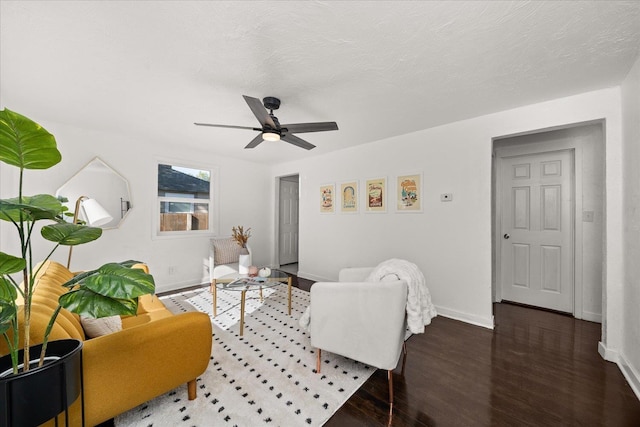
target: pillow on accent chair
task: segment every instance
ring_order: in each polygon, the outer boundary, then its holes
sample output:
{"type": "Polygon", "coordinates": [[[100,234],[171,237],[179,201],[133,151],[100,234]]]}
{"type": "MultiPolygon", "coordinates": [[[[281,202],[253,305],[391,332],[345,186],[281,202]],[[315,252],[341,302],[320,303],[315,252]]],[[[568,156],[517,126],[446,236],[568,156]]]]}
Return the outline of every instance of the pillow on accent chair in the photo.
{"type": "Polygon", "coordinates": [[[219,265],[233,263],[237,263],[238,261],[240,250],[240,246],[231,238],[227,238],[223,239],[212,239],[212,243],[214,247],[215,265],[219,265]]]}
{"type": "Polygon", "coordinates": [[[94,338],[123,330],[122,329],[122,322],[120,316],[116,315],[97,319],[80,316],[81,323],[85,333],[88,338],[94,338]]]}

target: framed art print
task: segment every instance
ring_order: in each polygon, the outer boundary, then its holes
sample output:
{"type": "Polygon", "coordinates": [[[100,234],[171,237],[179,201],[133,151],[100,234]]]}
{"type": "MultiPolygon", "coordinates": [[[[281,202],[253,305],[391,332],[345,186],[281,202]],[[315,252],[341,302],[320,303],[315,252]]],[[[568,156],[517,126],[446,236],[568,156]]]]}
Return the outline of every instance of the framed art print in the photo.
{"type": "Polygon", "coordinates": [[[366,202],[366,212],[386,212],[387,197],[386,176],[381,178],[376,178],[367,180],[365,190],[366,202]]]}
{"type": "Polygon", "coordinates": [[[334,198],[335,188],[334,184],[329,184],[320,186],[320,213],[334,213],[335,211],[334,198]]]}
{"type": "Polygon", "coordinates": [[[357,213],[359,208],[358,203],[358,181],[348,181],[340,184],[340,200],[341,202],[340,207],[342,213],[357,213]]]}
{"type": "Polygon", "coordinates": [[[413,174],[411,175],[397,176],[396,195],[396,210],[399,212],[422,212],[422,174],[413,174]]]}

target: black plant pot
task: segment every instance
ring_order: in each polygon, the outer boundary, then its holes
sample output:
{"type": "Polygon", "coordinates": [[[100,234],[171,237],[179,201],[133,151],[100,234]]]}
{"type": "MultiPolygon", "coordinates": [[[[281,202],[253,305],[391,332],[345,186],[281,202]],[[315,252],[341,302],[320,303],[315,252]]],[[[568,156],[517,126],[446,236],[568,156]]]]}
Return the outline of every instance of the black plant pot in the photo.
{"type": "MultiPolygon", "coordinates": [[[[37,367],[42,345],[33,346],[29,349],[30,359],[37,365],[26,372],[21,372],[15,375],[11,374],[0,378],[0,427],[19,426],[37,426],[55,417],[68,408],[77,398],[80,394],[82,389],[82,341],[71,339],[48,342],[46,357],[54,359],[46,361],[42,367],[37,367]]],[[[0,373],[4,372],[12,367],[10,355],[0,357],[0,373]]],[[[19,360],[23,361],[23,350],[19,350],[19,360]]]]}

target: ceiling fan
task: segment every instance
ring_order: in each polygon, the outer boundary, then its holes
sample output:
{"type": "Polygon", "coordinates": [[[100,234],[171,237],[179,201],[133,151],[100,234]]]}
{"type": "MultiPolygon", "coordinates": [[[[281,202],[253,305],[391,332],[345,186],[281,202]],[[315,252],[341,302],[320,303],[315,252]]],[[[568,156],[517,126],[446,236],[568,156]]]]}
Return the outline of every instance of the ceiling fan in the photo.
{"type": "Polygon", "coordinates": [[[308,150],[315,148],[314,145],[292,134],[295,133],[319,132],[324,131],[338,130],[337,122],[320,122],[312,123],[280,124],[277,118],[273,115],[273,111],[278,109],[281,103],[280,99],[273,97],[265,97],[262,102],[259,99],[243,95],[245,100],[262,127],[262,128],[241,126],[201,123],[194,123],[195,125],[204,126],[252,130],[262,132],[254,138],[245,148],[253,148],[260,144],[263,140],[270,141],[277,141],[281,139],[284,141],[308,150]]]}

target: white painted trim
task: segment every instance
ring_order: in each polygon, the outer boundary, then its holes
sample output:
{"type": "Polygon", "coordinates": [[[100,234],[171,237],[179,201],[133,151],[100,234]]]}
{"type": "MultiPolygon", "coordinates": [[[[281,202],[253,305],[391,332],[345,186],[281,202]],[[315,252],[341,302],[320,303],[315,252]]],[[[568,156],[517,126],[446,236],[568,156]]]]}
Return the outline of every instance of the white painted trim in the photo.
{"type": "Polygon", "coordinates": [[[619,353],[615,350],[614,350],[607,348],[605,344],[601,341],[598,344],[598,351],[602,358],[605,360],[612,362],[617,363],[619,359],[619,353]]]}
{"type": "Polygon", "coordinates": [[[435,306],[438,315],[470,324],[494,330],[494,317],[492,316],[487,318],[473,315],[466,313],[454,310],[445,307],[439,306],[435,306]]]}
{"type": "Polygon", "coordinates": [[[278,268],[280,267],[279,253],[280,217],[280,183],[282,176],[276,176],[274,184],[274,203],[275,207],[274,212],[274,236],[273,240],[274,244],[274,247],[272,255],[272,264],[278,268]]]}
{"type": "Polygon", "coordinates": [[[333,282],[337,281],[329,278],[314,275],[314,274],[307,273],[301,270],[299,270],[297,276],[300,278],[317,282],[333,282]]]}
{"type": "Polygon", "coordinates": [[[498,150],[494,148],[492,154],[493,171],[494,169],[493,186],[494,192],[492,200],[492,209],[494,217],[493,266],[493,271],[492,275],[494,280],[493,286],[494,302],[502,302],[501,265],[501,254],[502,238],[501,234],[502,226],[502,211],[501,207],[502,193],[502,163],[498,150]]]}
{"type": "Polygon", "coordinates": [[[617,363],[625,378],[629,384],[638,399],[640,400],[640,375],[627,361],[623,354],[621,355],[617,363]]]}
{"type": "Polygon", "coordinates": [[[584,311],[582,313],[582,320],[584,320],[598,323],[602,323],[602,314],[600,313],[596,313],[584,311]]]}
{"type": "Polygon", "coordinates": [[[188,280],[184,281],[168,283],[164,283],[161,288],[162,289],[157,289],[157,292],[163,293],[167,292],[180,291],[186,288],[196,286],[205,285],[207,282],[200,283],[196,283],[192,280],[188,280]]]}
{"type": "MultiPolygon", "coordinates": [[[[572,227],[573,233],[573,241],[574,269],[573,273],[574,281],[574,317],[578,319],[585,319],[584,304],[583,263],[583,250],[584,246],[583,233],[583,221],[582,219],[583,205],[583,148],[580,144],[573,147],[573,195],[574,201],[572,206],[574,215],[572,227]]],[[[601,323],[601,313],[598,322],[601,323]]]]}
{"type": "MultiPolygon", "coordinates": [[[[487,318],[473,315],[439,306],[435,306],[438,315],[470,324],[494,330],[494,317],[492,316],[487,318]]],[[[327,278],[318,276],[301,271],[298,271],[298,277],[308,280],[311,280],[317,282],[332,282],[336,281],[327,278]]]]}

